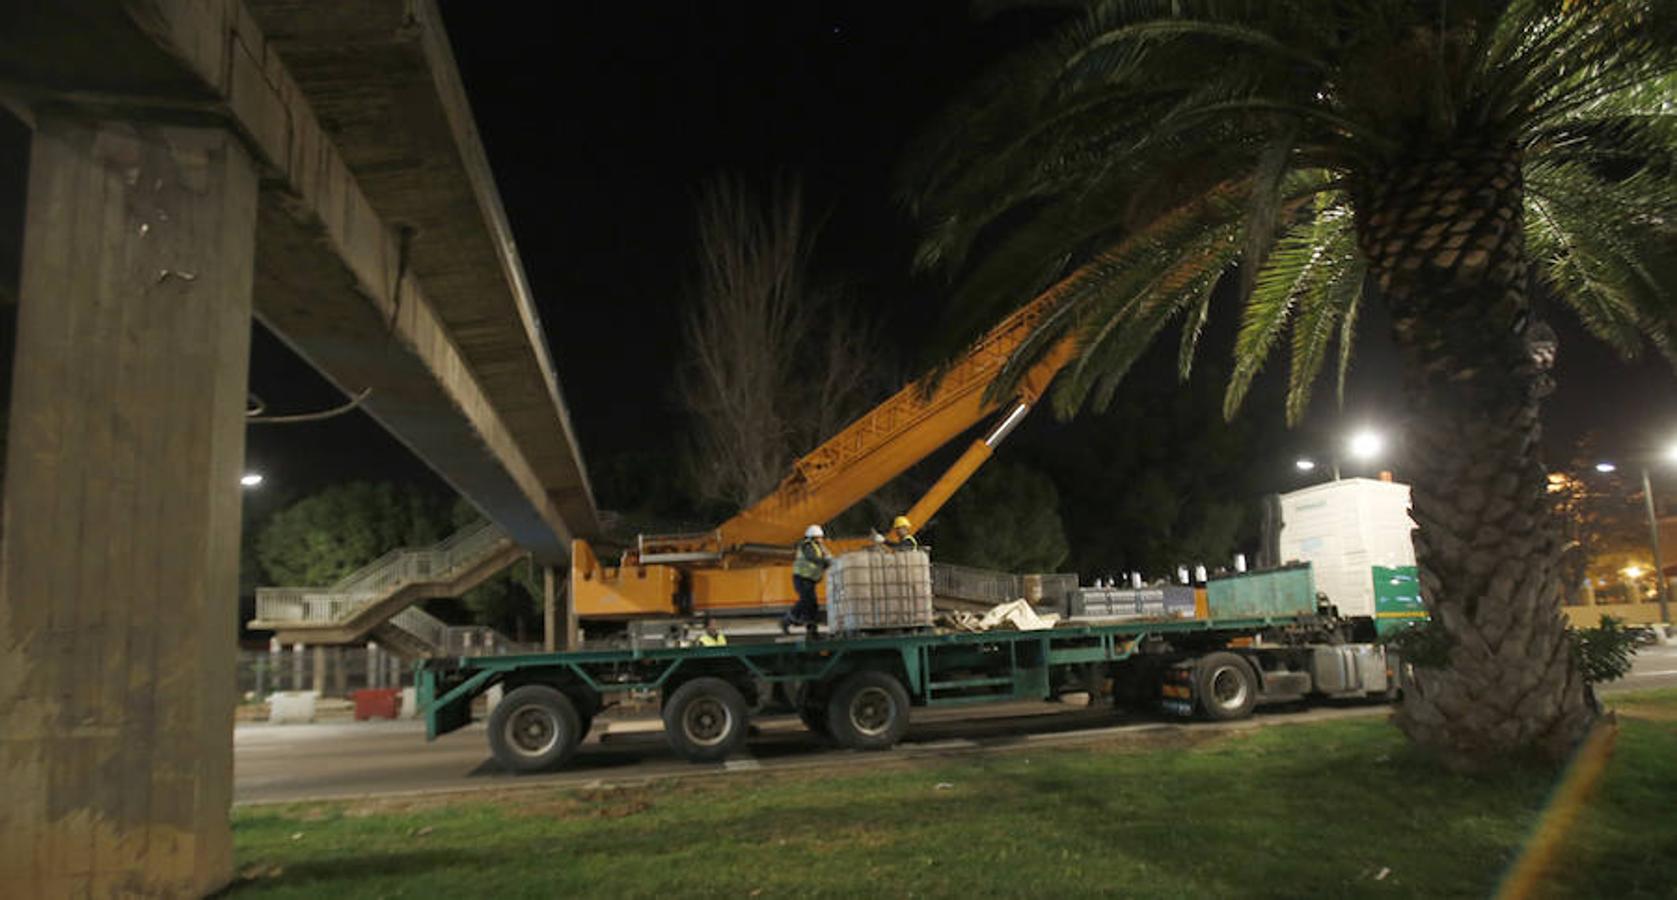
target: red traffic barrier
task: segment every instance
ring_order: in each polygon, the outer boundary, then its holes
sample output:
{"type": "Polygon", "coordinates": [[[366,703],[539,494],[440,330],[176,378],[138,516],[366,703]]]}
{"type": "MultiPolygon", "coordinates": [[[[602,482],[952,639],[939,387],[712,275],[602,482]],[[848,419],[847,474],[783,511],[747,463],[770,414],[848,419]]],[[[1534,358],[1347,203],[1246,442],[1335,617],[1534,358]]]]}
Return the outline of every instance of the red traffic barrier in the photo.
{"type": "Polygon", "coordinates": [[[396,719],[399,714],[401,702],[400,689],[361,689],[353,692],[354,716],[357,721],[375,718],[396,719]]]}

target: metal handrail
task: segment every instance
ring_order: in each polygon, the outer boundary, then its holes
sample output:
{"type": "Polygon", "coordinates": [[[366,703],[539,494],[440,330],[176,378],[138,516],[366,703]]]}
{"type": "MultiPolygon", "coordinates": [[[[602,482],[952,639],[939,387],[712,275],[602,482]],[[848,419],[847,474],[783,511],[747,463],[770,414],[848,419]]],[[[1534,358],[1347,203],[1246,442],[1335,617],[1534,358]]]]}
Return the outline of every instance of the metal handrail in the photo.
{"type": "Polygon", "coordinates": [[[482,521],[467,526],[430,548],[393,550],[325,588],[280,587],[276,588],[257,588],[256,617],[258,621],[330,624],[346,621],[370,604],[416,582],[447,580],[466,568],[480,562],[508,538],[493,522],[482,521]]]}

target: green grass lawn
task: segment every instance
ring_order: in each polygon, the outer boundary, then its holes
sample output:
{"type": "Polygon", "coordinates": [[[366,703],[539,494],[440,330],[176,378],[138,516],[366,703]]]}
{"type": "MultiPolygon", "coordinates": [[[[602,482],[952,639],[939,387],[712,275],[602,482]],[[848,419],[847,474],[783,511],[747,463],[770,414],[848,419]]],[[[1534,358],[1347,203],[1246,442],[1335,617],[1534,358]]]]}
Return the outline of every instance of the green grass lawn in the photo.
{"type": "MultiPolygon", "coordinates": [[[[1492,891],[1530,833],[1552,790],[1552,775],[1516,767],[1479,781],[1440,773],[1410,753],[1396,731],[1381,719],[1353,719],[1229,732],[1194,731],[1087,746],[847,767],[830,775],[729,775],[597,790],[535,788],[495,794],[241,809],[233,818],[241,896],[459,897],[888,895],[981,896],[1112,894],[1147,897],[1270,896],[1485,896],[1492,891]]],[[[1677,897],[1677,690],[1614,696],[1623,729],[1605,779],[1545,880],[1557,897],[1677,897]]]]}

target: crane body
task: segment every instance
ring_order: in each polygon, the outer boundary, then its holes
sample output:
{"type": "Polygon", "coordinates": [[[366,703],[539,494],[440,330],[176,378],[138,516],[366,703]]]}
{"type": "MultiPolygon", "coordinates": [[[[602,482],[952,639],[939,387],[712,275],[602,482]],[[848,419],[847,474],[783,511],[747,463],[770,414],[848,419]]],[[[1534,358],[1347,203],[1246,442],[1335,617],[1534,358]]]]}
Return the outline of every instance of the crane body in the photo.
{"type": "MultiPolygon", "coordinates": [[[[988,390],[1003,367],[1056,304],[1057,292],[1049,291],[1014,312],[978,340],[968,352],[933,381],[919,380],[906,386],[798,460],[776,489],[712,531],[677,535],[643,535],[612,566],[601,560],[587,541],[573,540],[570,590],[578,617],[589,619],[619,619],[711,613],[772,613],[795,602],[790,569],[795,545],[809,524],[826,523],[985,419],[1001,412],[995,424],[976,439],[906,514],[916,528],[926,523],[977,470],[1031,409],[1073,353],[1070,338],[1060,340],[1026,373],[1011,398],[995,399],[988,390]]],[[[861,548],[869,538],[829,540],[836,553],[861,548]]]]}

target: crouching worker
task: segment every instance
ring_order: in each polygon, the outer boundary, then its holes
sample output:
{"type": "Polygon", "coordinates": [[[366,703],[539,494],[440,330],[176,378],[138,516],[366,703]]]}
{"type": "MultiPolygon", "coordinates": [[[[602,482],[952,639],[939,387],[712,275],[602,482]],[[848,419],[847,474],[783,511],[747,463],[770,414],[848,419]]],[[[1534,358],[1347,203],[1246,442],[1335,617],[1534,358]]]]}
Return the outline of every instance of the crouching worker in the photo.
{"type": "Polygon", "coordinates": [[[704,631],[698,638],[699,645],[705,647],[727,646],[727,637],[720,632],[713,618],[707,614],[704,619],[704,631]]]}
{"type": "Polygon", "coordinates": [[[794,562],[792,579],[797,598],[795,604],[781,621],[781,631],[789,634],[791,627],[807,627],[810,637],[816,636],[819,610],[816,594],[817,585],[832,562],[832,555],[824,543],[824,532],[820,525],[811,525],[806,529],[804,538],[798,545],[794,562]]]}

